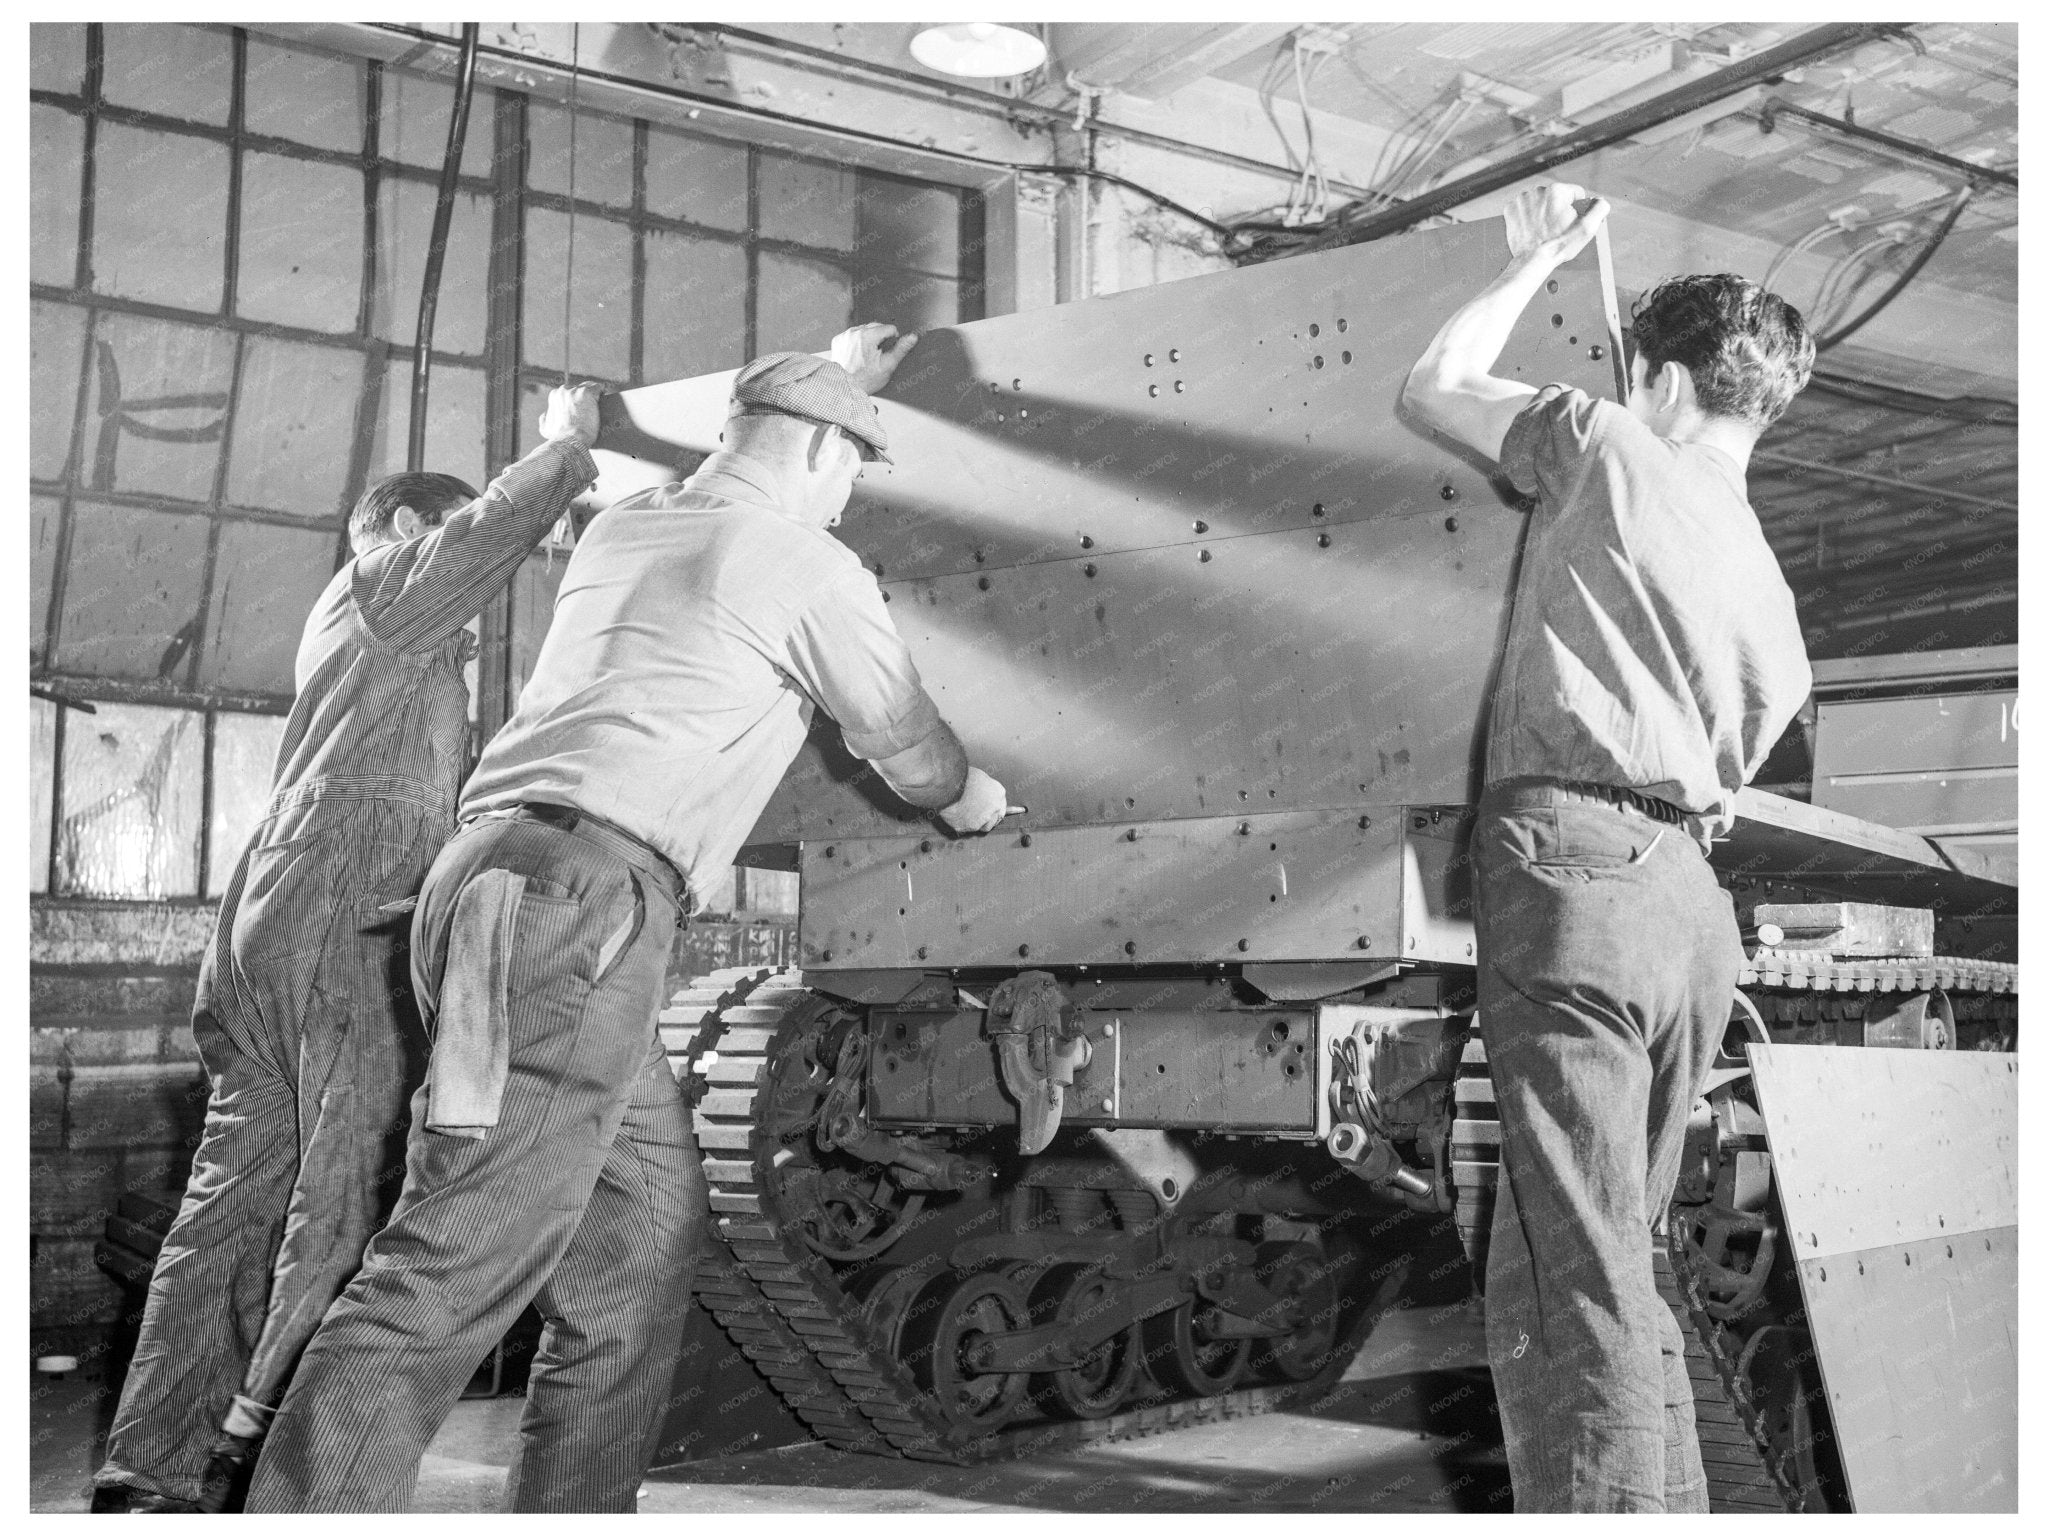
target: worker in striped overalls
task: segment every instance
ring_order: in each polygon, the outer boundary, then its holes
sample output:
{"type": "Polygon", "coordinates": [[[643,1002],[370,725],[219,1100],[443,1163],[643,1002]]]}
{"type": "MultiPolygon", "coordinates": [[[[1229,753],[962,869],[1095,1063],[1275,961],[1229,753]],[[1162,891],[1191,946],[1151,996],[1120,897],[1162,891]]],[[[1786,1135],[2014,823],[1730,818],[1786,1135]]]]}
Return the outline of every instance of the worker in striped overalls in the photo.
{"type": "Polygon", "coordinates": [[[482,497],[452,475],[413,472],[384,478],[359,499],[348,525],[355,556],[331,580],[304,627],[270,804],[230,878],[199,980],[192,1027],[211,1088],[205,1126],[178,1217],[165,1237],[91,1506],[98,1512],[229,1508],[303,1348],[394,1204],[403,1178],[409,1098],[424,1075],[427,1045],[409,981],[409,914],[426,872],[451,831],[466,764],[469,711],[464,666],[475,646],[465,629],[596,474],[597,386],[553,390],[540,430],[545,442],[497,477],[482,497]]]}

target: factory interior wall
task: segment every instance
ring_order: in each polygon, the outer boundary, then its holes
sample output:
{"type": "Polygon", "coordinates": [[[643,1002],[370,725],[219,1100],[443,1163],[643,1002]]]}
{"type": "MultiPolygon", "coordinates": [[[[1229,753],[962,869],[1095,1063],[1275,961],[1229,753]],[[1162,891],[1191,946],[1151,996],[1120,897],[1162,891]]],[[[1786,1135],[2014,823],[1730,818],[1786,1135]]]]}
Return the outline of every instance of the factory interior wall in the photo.
{"type": "MultiPolygon", "coordinates": [[[[302,618],[346,554],[345,514],[365,486],[405,465],[414,322],[453,90],[445,81],[299,39],[290,28],[38,24],[31,29],[32,590],[31,635],[31,1323],[40,1349],[103,1350],[124,1301],[92,1250],[122,1191],[178,1188],[203,1125],[207,1089],[188,1028],[193,989],[218,897],[264,807],[302,618]]],[[[572,178],[568,113],[539,97],[479,86],[472,107],[437,316],[425,462],[482,486],[490,470],[531,446],[545,390],[564,370],[623,386],[712,371],[779,347],[817,349],[850,320],[886,319],[909,330],[1162,281],[1228,265],[1113,187],[1029,174],[919,181],[893,156],[888,172],[691,133],[626,113],[579,109],[574,136],[574,292],[563,311],[572,178]]],[[[671,965],[676,981],[726,964],[783,962],[794,953],[795,875],[748,868],[703,895],[671,965]]],[[[541,552],[484,622],[485,667],[471,669],[480,736],[501,720],[533,663],[565,560],[541,552]]],[[[919,144],[921,103],[905,100],[901,142],[919,144]]]]}
{"type": "MultiPolygon", "coordinates": [[[[286,29],[50,24],[31,28],[32,187],[31,1324],[40,1348],[94,1354],[122,1310],[122,1291],[93,1265],[93,1246],[122,1192],[180,1187],[201,1131],[207,1091],[188,1028],[192,994],[217,899],[266,800],[302,618],[346,555],[345,514],[365,485],[404,466],[417,299],[453,92],[442,80],[295,41],[286,29]]],[[[426,463],[482,485],[489,471],[532,445],[544,391],[563,371],[621,386],[705,373],[781,347],[818,349],[855,317],[918,329],[983,313],[983,209],[979,192],[678,131],[625,114],[580,110],[574,132],[574,291],[564,315],[571,183],[569,114],[506,89],[475,91],[435,331],[426,463]]],[[[700,916],[679,936],[672,976],[790,958],[795,918],[795,874],[749,868],[699,895],[700,916]]],[[[536,654],[565,559],[538,553],[485,624],[478,737],[501,721],[536,654]]]]}

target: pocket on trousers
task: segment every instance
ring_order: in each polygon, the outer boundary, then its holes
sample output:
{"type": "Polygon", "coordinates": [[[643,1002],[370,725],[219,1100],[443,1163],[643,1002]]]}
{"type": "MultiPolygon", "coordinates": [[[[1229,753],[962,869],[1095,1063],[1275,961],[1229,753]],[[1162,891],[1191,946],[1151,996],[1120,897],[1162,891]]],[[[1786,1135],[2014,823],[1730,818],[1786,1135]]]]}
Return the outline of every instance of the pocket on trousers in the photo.
{"type": "Polygon", "coordinates": [[[427,1130],[477,1140],[496,1125],[510,1070],[510,971],[516,947],[522,903],[528,902],[524,877],[503,869],[488,869],[467,882],[458,895],[450,921],[434,1038],[429,1060],[427,1130]]]}
{"type": "Polygon", "coordinates": [[[1659,834],[1666,829],[1620,811],[1591,806],[1553,806],[1547,814],[1529,817],[1529,863],[1533,868],[1582,871],[1588,874],[1630,867],[1643,859],[1659,834]]]}

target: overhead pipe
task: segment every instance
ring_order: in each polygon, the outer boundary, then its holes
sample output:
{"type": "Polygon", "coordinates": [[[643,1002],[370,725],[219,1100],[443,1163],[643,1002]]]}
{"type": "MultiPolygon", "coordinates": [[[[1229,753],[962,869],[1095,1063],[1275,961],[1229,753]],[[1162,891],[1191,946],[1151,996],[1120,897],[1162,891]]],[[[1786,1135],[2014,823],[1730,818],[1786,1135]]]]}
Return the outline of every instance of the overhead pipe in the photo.
{"type": "Polygon", "coordinates": [[[1752,450],[1752,459],[1777,466],[1827,475],[1911,492],[1934,500],[1979,507],[2015,515],[2020,510],[2016,503],[1893,476],[1758,448],[1752,450]]]}
{"type": "Polygon", "coordinates": [[[407,470],[420,471],[424,466],[431,349],[441,278],[469,117],[479,41],[479,23],[463,24],[454,106],[439,182],[421,291],[414,346],[407,456],[407,470]]]}
{"type": "Polygon", "coordinates": [[[1910,159],[1948,170],[1979,186],[2001,186],[2017,191],[2019,183],[2016,171],[1981,165],[1912,141],[1775,99],[1762,103],[1754,116],[1765,135],[1774,132],[1779,119],[1793,119],[1910,159]]]}
{"type": "Polygon", "coordinates": [[[1775,81],[1788,71],[1876,39],[1909,32],[1908,25],[1874,23],[1830,23],[1808,29],[1796,37],[1642,103],[1383,210],[1351,219],[1339,214],[1338,227],[1286,253],[1303,254],[1360,243],[1396,233],[1456,207],[1710,105],[1759,84],[1775,81]]]}

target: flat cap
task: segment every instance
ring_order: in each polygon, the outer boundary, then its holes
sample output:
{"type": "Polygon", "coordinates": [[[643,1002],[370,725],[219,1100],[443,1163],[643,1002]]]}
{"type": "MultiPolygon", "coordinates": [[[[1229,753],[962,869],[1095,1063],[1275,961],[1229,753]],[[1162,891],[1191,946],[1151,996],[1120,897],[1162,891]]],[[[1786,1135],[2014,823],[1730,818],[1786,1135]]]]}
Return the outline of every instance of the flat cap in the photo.
{"type": "Polygon", "coordinates": [[[893,464],[887,453],[887,436],[874,405],[839,364],[816,355],[782,351],[758,357],[739,370],[733,385],[729,417],[757,411],[775,411],[843,429],[866,447],[864,456],[893,464]]]}

